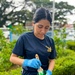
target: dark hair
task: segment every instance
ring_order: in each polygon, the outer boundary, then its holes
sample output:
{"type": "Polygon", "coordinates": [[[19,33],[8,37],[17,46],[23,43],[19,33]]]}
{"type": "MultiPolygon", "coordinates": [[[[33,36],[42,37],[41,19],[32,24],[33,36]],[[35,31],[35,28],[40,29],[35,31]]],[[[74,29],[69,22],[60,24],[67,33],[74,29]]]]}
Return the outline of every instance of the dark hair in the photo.
{"type": "Polygon", "coordinates": [[[37,9],[34,14],[33,19],[34,23],[37,23],[39,20],[44,19],[48,20],[50,23],[51,25],[52,20],[51,15],[49,11],[50,10],[45,9],[47,8],[41,7],[37,9]]]}

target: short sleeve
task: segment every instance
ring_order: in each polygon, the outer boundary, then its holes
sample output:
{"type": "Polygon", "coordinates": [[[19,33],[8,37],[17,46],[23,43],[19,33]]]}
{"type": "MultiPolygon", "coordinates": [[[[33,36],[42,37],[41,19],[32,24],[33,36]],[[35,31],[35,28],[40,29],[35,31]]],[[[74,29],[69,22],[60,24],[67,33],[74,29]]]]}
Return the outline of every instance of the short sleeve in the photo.
{"type": "Polygon", "coordinates": [[[20,36],[16,43],[14,48],[12,52],[17,55],[19,56],[23,56],[24,54],[24,43],[23,36],[20,36]]]}
{"type": "Polygon", "coordinates": [[[51,37],[50,41],[52,52],[50,54],[49,58],[51,59],[55,59],[57,54],[56,53],[55,44],[53,39],[51,37]]]}

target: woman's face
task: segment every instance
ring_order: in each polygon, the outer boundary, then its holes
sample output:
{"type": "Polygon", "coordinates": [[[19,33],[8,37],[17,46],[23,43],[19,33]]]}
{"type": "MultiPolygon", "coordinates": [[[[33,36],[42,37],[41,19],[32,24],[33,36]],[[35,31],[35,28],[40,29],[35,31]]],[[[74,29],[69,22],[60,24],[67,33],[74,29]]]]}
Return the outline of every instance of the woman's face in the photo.
{"type": "Polygon", "coordinates": [[[34,32],[34,34],[37,38],[42,39],[44,39],[44,36],[49,29],[50,27],[50,22],[48,20],[44,19],[43,19],[38,22],[34,24],[33,22],[34,32]]]}

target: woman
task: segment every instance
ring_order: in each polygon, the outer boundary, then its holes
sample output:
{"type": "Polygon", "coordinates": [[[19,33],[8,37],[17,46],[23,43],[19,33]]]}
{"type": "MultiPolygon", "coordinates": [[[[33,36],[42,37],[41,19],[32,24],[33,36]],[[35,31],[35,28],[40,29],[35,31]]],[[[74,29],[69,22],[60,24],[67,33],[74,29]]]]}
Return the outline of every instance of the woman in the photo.
{"type": "Polygon", "coordinates": [[[56,56],[56,52],[54,43],[53,39],[48,37],[48,36],[45,35],[46,33],[49,29],[52,21],[51,16],[48,10],[42,7],[40,8],[38,8],[35,13],[33,17],[33,23],[32,21],[33,30],[32,32],[28,32],[21,35],[17,41],[17,42],[12,52],[10,59],[11,62],[15,64],[22,65],[23,70],[22,75],[37,75],[38,73],[38,69],[41,67],[46,73],[46,75],[52,75],[52,71],[54,67],[55,62],[54,60],[56,56]],[[36,60],[35,55],[38,54],[39,59],[37,59],[36,60]],[[20,56],[24,58],[17,57],[20,56]]]}

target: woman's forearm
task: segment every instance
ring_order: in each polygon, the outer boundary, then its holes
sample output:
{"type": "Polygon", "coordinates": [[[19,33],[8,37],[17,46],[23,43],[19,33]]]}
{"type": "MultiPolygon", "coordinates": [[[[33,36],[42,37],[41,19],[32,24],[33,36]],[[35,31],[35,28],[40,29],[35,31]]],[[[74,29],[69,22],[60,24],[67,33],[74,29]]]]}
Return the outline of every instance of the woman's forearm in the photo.
{"type": "Polygon", "coordinates": [[[25,60],[20,58],[17,56],[18,55],[12,54],[10,58],[10,62],[11,62],[18,65],[22,65],[23,61],[25,60]]]}
{"type": "Polygon", "coordinates": [[[49,65],[48,69],[52,71],[54,69],[55,61],[54,59],[53,59],[49,61],[49,65]]]}

